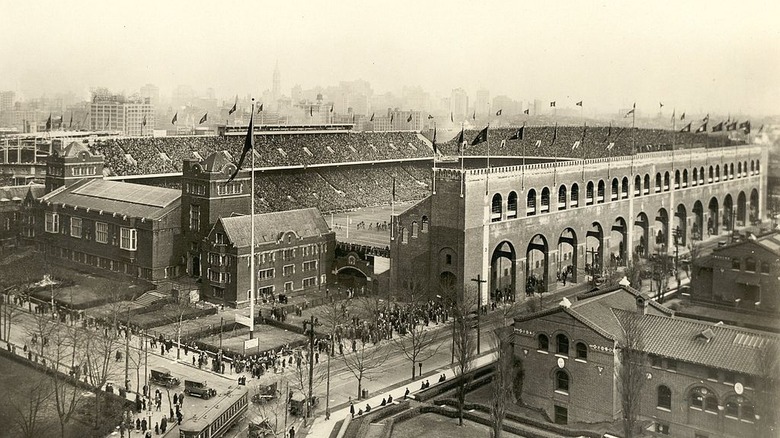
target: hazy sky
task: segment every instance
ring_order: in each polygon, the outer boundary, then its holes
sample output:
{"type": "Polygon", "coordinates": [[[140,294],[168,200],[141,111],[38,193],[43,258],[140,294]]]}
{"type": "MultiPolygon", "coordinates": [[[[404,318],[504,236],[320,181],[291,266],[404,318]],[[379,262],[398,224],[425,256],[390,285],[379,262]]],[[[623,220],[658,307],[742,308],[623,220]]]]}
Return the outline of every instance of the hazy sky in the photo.
{"type": "Polygon", "coordinates": [[[259,92],[270,88],[274,64],[278,59],[285,95],[295,83],[307,87],[335,84],[340,80],[366,79],[377,93],[400,90],[403,85],[419,85],[435,95],[449,96],[451,88],[464,87],[473,98],[477,88],[488,88],[492,97],[502,93],[525,101],[535,98],[558,101],[562,107],[583,99],[587,108],[607,110],[630,106],[635,100],[639,108],[657,108],[658,102],[687,111],[777,114],[780,101],[780,3],[776,1],[551,1],[425,1],[421,0],[355,1],[104,1],[44,1],[0,0],[0,90],[13,89],[26,97],[71,90],[86,98],[89,86],[105,86],[117,91],[135,92],[146,83],[156,83],[166,97],[177,84],[188,84],[199,92],[213,86],[220,97],[259,92]]]}

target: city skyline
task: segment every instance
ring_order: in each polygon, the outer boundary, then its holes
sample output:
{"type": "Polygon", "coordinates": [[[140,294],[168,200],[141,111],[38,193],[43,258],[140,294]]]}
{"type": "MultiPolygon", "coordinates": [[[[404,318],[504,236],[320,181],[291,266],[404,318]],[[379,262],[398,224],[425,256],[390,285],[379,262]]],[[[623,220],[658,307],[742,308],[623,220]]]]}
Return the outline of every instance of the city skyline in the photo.
{"type": "Polygon", "coordinates": [[[360,13],[360,3],[347,2],[314,9],[303,3],[273,6],[273,11],[261,4],[238,2],[230,8],[194,8],[185,3],[117,5],[107,11],[89,7],[91,2],[64,5],[52,2],[25,8],[10,3],[1,7],[9,17],[36,16],[35,20],[15,20],[0,31],[5,40],[16,42],[0,48],[4,62],[0,70],[0,89],[16,91],[21,99],[66,92],[86,97],[91,87],[101,86],[130,94],[150,82],[159,87],[162,96],[170,96],[178,85],[186,84],[198,91],[213,87],[218,97],[253,95],[260,98],[265,90],[277,89],[287,96],[296,84],[306,89],[362,79],[372,84],[375,94],[401,94],[404,87],[420,87],[435,100],[449,96],[453,89],[463,88],[472,99],[481,88],[489,90],[491,99],[502,94],[529,104],[533,98],[569,106],[584,100],[586,111],[613,112],[637,102],[638,108],[684,108],[690,112],[744,113],[756,116],[776,114],[775,103],[780,97],[780,39],[771,24],[773,6],[750,2],[740,8],[702,3],[641,5],[616,3],[553,5],[501,2],[484,5],[435,2],[422,5],[400,2],[377,17],[360,13]],[[282,82],[274,87],[273,72],[278,62],[282,82]],[[46,37],[17,38],[21,33],[46,37]]]}

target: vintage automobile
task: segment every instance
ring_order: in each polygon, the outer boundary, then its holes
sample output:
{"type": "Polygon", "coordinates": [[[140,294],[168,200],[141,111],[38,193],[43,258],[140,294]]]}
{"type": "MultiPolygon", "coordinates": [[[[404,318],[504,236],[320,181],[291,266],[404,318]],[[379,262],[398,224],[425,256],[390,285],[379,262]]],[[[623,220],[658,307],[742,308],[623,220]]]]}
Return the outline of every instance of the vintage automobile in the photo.
{"type": "Polygon", "coordinates": [[[151,383],[170,388],[180,385],[180,380],[172,375],[170,371],[166,368],[160,367],[155,367],[150,370],[150,381],[151,383]]]}
{"type": "Polygon", "coordinates": [[[257,393],[254,394],[251,399],[253,403],[260,403],[260,404],[276,399],[279,395],[278,386],[278,382],[271,383],[273,384],[259,386],[257,393]]]}
{"type": "Polygon", "coordinates": [[[184,393],[190,396],[193,396],[205,399],[208,399],[216,395],[216,390],[209,387],[205,381],[199,381],[185,380],[185,386],[184,393]]]}
{"type": "MultiPolygon", "coordinates": [[[[300,416],[304,414],[305,409],[306,399],[303,394],[295,393],[296,394],[291,394],[289,402],[289,411],[291,415],[300,416]]],[[[318,404],[318,399],[316,396],[312,396],[310,406],[315,408],[318,404]]]]}

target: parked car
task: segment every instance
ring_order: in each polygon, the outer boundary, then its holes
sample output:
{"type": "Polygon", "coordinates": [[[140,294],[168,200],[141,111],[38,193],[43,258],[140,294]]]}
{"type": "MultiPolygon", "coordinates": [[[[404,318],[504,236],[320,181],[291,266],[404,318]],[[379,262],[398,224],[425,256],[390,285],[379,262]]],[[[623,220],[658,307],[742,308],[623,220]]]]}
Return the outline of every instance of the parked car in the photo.
{"type": "Polygon", "coordinates": [[[194,396],[199,397],[204,399],[208,399],[216,395],[216,390],[209,387],[205,381],[199,381],[185,380],[185,386],[184,393],[190,396],[194,396]]]}
{"type": "Polygon", "coordinates": [[[180,385],[180,380],[172,375],[170,371],[166,368],[160,367],[155,367],[150,370],[150,379],[151,383],[166,387],[174,387],[180,385]]]}

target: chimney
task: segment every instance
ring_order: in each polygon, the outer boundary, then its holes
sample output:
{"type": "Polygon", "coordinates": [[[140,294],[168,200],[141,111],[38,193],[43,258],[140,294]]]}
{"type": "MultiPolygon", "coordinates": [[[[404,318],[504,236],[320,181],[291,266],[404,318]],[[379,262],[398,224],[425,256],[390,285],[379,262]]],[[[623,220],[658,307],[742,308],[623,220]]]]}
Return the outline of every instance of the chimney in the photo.
{"type": "Polygon", "coordinates": [[[638,314],[643,314],[641,315],[647,314],[648,301],[648,297],[644,294],[640,294],[636,296],[636,308],[638,314]]]}

